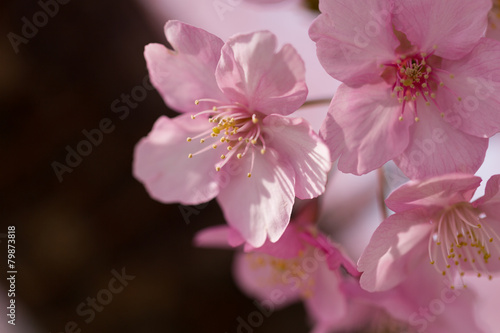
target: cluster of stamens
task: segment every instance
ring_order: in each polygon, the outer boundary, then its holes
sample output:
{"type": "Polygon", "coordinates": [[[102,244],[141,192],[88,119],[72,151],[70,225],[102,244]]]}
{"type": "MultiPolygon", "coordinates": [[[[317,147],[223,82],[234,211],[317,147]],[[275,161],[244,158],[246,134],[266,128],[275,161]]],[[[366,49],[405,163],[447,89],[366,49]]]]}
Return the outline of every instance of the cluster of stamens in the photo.
{"type": "Polygon", "coordinates": [[[428,249],[431,262],[435,267],[438,272],[445,276],[449,270],[455,270],[459,272],[461,277],[465,275],[465,270],[470,271],[474,271],[479,278],[485,274],[492,280],[492,276],[488,269],[488,263],[492,260],[500,260],[500,237],[484,220],[485,215],[472,206],[470,203],[463,202],[454,205],[444,210],[434,222],[436,225],[432,234],[429,239],[429,244],[428,249]]]}
{"type": "MultiPolygon", "coordinates": [[[[392,88],[392,96],[397,98],[400,104],[402,105],[399,120],[402,121],[405,110],[408,103],[413,103],[416,123],[420,120],[418,116],[417,107],[418,98],[422,98],[427,106],[430,106],[432,102],[440,111],[443,118],[444,114],[435,100],[438,87],[445,87],[437,72],[447,73],[439,68],[432,68],[429,63],[429,59],[435,51],[429,54],[425,53],[416,54],[411,56],[402,55],[395,63],[382,65],[395,69],[395,81],[392,88]]],[[[448,73],[450,78],[454,78],[453,74],[448,73]]],[[[460,102],[461,98],[457,96],[460,102]]]]}
{"type": "Polygon", "coordinates": [[[218,105],[191,116],[192,120],[200,116],[208,116],[208,121],[214,125],[211,129],[196,136],[187,138],[188,143],[198,139],[200,144],[204,144],[209,141],[205,146],[195,153],[190,153],[187,157],[192,158],[197,155],[212,149],[216,149],[222,146],[227,150],[220,157],[221,161],[215,165],[216,171],[220,171],[225,164],[234,157],[241,159],[250,153],[251,157],[251,165],[247,176],[251,177],[255,156],[254,149],[259,148],[261,154],[266,153],[266,144],[261,131],[258,115],[249,111],[245,106],[239,104],[229,105],[221,105],[222,103],[216,100],[204,99],[202,100],[196,100],[194,104],[198,105],[202,102],[211,102],[218,105]]]}
{"type": "Polygon", "coordinates": [[[264,269],[270,267],[270,270],[265,270],[266,274],[262,276],[257,282],[263,287],[274,287],[280,285],[285,285],[291,288],[298,288],[303,298],[309,298],[313,296],[313,288],[315,285],[315,280],[310,271],[306,272],[302,262],[306,256],[304,252],[300,250],[298,257],[287,259],[282,259],[259,253],[248,253],[245,257],[251,269],[256,270],[264,269]]]}

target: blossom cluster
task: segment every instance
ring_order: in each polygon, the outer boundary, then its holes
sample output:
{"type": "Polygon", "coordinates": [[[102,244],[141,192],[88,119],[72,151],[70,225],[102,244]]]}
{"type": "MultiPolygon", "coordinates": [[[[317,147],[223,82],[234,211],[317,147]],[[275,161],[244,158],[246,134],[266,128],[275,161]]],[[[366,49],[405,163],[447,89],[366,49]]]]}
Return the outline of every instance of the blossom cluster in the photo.
{"type": "MultiPolygon", "coordinates": [[[[161,202],[195,205],[216,199],[228,224],[209,228],[196,235],[195,245],[236,249],[235,280],[244,292],[274,310],[301,299],[311,319],[314,333],[343,332],[489,332],[475,312],[481,297],[478,277],[493,284],[500,273],[500,175],[493,175],[487,182],[483,197],[473,197],[482,180],[476,173],[483,164],[491,138],[500,131],[500,3],[496,0],[322,0],[307,33],[316,46],[317,59],[326,73],[342,83],[325,105],[325,115],[318,133],[307,120],[308,107],[318,101],[307,99],[306,66],[297,49],[290,44],[280,45],[277,37],[268,30],[237,34],[224,41],[207,31],[176,20],[167,21],[164,32],[169,45],[147,44],[144,54],[152,83],[170,108],[179,112],[177,118],[159,117],[150,133],[137,144],[134,155],[133,172],[152,198],[161,202]],[[364,175],[374,172],[378,175],[378,196],[383,218],[365,217],[378,223],[366,244],[359,245],[360,255],[354,255],[351,244],[358,242],[338,232],[350,226],[348,205],[334,205],[327,193],[345,196],[337,181],[343,174],[364,175]],[[405,180],[386,197],[387,181],[396,172],[405,180]]],[[[358,192],[355,211],[365,203],[358,192]]],[[[256,7],[278,2],[258,0],[256,7]]]]}

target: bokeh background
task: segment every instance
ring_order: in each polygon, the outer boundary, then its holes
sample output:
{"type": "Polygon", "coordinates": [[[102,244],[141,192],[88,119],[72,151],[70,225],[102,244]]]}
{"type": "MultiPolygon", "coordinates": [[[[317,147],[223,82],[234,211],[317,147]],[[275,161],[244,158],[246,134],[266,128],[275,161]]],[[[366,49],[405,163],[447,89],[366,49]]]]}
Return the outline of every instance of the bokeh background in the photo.
{"type": "MultiPolygon", "coordinates": [[[[147,72],[143,56],[144,45],[151,42],[165,43],[160,16],[153,17],[144,4],[126,0],[74,0],[59,6],[59,12],[15,53],[7,35],[10,31],[21,36],[24,16],[30,20],[41,8],[37,1],[20,0],[0,2],[0,136],[1,166],[0,237],[4,237],[8,226],[16,226],[16,301],[17,309],[16,326],[6,325],[6,238],[0,238],[0,309],[0,331],[5,332],[64,332],[68,322],[74,321],[82,332],[124,332],[137,333],[176,332],[237,332],[238,316],[245,317],[256,309],[252,300],[244,296],[235,285],[231,273],[232,251],[199,249],[192,246],[193,235],[204,227],[224,223],[220,209],[214,201],[185,220],[178,205],[164,205],[150,199],[142,185],[132,177],[131,168],[134,144],[148,132],[159,115],[173,116],[156,91],[147,91],[147,96],[134,107],[126,117],[112,110],[112,102],[142,85],[147,72]],[[114,127],[70,173],[64,173],[60,183],[52,167],[54,161],[65,164],[68,146],[75,149],[80,141],[86,139],[82,131],[96,129],[103,118],[109,118],[114,127]],[[113,269],[136,277],[88,324],[75,312],[78,305],[108,286],[113,269]]],[[[301,304],[272,314],[256,332],[308,332],[307,317],[301,304]]]]}

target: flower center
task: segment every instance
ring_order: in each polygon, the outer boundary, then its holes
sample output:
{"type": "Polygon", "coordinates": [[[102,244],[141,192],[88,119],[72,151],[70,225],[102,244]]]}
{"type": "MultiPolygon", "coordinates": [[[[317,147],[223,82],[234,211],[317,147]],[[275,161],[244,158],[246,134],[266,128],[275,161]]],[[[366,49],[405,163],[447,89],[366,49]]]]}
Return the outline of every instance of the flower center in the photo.
{"type": "Polygon", "coordinates": [[[432,60],[438,63],[437,57],[432,57],[435,59],[429,59],[433,56],[434,50],[429,54],[425,53],[417,53],[410,56],[402,55],[393,63],[381,65],[387,67],[388,71],[381,75],[392,83],[392,96],[398,99],[401,106],[401,114],[398,120],[402,121],[404,113],[409,102],[413,105],[413,109],[416,123],[420,120],[417,109],[417,101],[422,98],[427,106],[434,104],[440,112],[441,118],[445,115],[441,108],[435,100],[438,88],[442,87],[449,90],[461,101],[462,99],[447,87],[441,79],[440,75],[448,75],[452,80],[455,76],[435,66],[430,66],[429,61],[432,60]]]}
{"type": "Polygon", "coordinates": [[[305,259],[310,258],[304,251],[300,251],[298,257],[287,259],[278,258],[262,253],[249,253],[245,254],[245,258],[252,270],[262,270],[256,282],[263,287],[270,287],[285,286],[291,288],[291,290],[299,290],[302,297],[309,298],[313,296],[315,281],[312,270],[305,263],[305,259]]]}
{"type": "Polygon", "coordinates": [[[192,158],[201,153],[214,149],[225,147],[225,151],[220,157],[221,161],[215,164],[216,171],[220,171],[223,166],[230,160],[234,158],[241,159],[250,153],[251,159],[251,165],[247,176],[251,177],[255,156],[254,148],[260,148],[260,154],[266,153],[266,144],[262,134],[261,127],[257,113],[252,113],[244,106],[240,104],[226,105],[219,101],[210,99],[201,99],[195,101],[196,106],[201,102],[210,102],[216,104],[210,109],[204,110],[190,117],[194,119],[199,116],[208,116],[208,121],[214,125],[211,129],[192,138],[188,136],[187,141],[199,140],[199,144],[203,145],[200,150],[194,153],[190,153],[187,157],[192,158]]]}
{"type": "Polygon", "coordinates": [[[491,22],[491,19],[500,19],[500,0],[494,0],[493,2],[493,6],[491,10],[490,23],[491,27],[495,29],[497,28],[497,25],[493,22],[491,22]]]}
{"type": "Polygon", "coordinates": [[[493,278],[488,269],[488,264],[490,260],[500,260],[500,237],[491,227],[485,219],[486,216],[467,202],[461,202],[450,207],[441,212],[439,216],[433,221],[436,225],[432,234],[429,239],[429,254],[431,262],[442,275],[446,275],[447,270],[454,270],[459,271],[462,277],[465,270],[474,271],[480,278],[483,274],[487,274],[491,280],[493,278]],[[490,259],[493,254],[494,258],[490,259]]]}

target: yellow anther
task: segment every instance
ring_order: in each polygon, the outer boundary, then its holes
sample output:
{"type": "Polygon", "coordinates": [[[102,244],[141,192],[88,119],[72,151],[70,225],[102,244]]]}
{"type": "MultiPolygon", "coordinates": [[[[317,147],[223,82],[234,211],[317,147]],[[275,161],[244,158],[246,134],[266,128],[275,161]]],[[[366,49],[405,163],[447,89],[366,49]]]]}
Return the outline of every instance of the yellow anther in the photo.
{"type": "Polygon", "coordinates": [[[444,86],[444,82],[441,82],[440,81],[439,86],[443,87],[444,86]]]}
{"type": "Polygon", "coordinates": [[[215,127],[212,129],[213,133],[218,134],[220,134],[220,129],[217,127],[215,127]]]}
{"type": "Polygon", "coordinates": [[[255,124],[257,124],[259,120],[258,119],[254,113],[252,116],[252,122],[255,124]]]}
{"type": "Polygon", "coordinates": [[[255,145],[257,142],[257,140],[256,139],[252,139],[251,142],[251,143],[255,145]]]}
{"type": "Polygon", "coordinates": [[[243,137],[239,137],[238,140],[239,141],[241,142],[243,139],[243,137]]]}
{"type": "Polygon", "coordinates": [[[434,265],[435,263],[435,261],[431,261],[430,264],[434,265]]]}
{"type": "Polygon", "coordinates": [[[399,121],[403,121],[403,116],[401,116],[397,119],[399,119],[399,121]]]}
{"type": "Polygon", "coordinates": [[[192,140],[191,136],[190,138],[189,136],[187,139],[187,142],[191,142],[192,140]]]}
{"type": "Polygon", "coordinates": [[[249,179],[251,177],[251,173],[248,173],[247,176],[249,179]]]}
{"type": "Polygon", "coordinates": [[[231,146],[227,146],[227,150],[230,151],[231,151],[233,147],[231,146]]]}
{"type": "Polygon", "coordinates": [[[439,115],[443,118],[445,117],[445,114],[443,112],[439,115]]]}
{"type": "Polygon", "coordinates": [[[261,154],[265,154],[266,150],[265,149],[261,149],[260,153],[261,151],[261,154]]]}
{"type": "Polygon", "coordinates": [[[431,93],[430,97],[431,95],[431,98],[435,99],[436,98],[436,94],[435,93],[431,93]]]}
{"type": "Polygon", "coordinates": [[[482,276],[481,273],[478,273],[477,276],[479,278],[482,276]]]}
{"type": "Polygon", "coordinates": [[[220,155],[222,156],[219,158],[224,159],[227,157],[225,155],[220,155]]]}
{"type": "Polygon", "coordinates": [[[226,140],[225,136],[224,138],[223,136],[220,140],[221,143],[224,143],[226,140]]]}
{"type": "Polygon", "coordinates": [[[212,110],[215,111],[217,111],[217,107],[215,106],[213,106],[212,110]]]}
{"type": "Polygon", "coordinates": [[[214,143],[212,146],[213,149],[216,149],[217,147],[216,143],[215,145],[214,143]]]}
{"type": "Polygon", "coordinates": [[[192,158],[194,156],[190,153],[188,156],[188,158],[192,158]]]}
{"type": "Polygon", "coordinates": [[[193,115],[191,115],[191,119],[195,120],[193,119],[197,118],[193,115]]]}
{"type": "Polygon", "coordinates": [[[420,121],[419,117],[415,117],[415,122],[419,122],[420,121]]]}
{"type": "Polygon", "coordinates": [[[217,165],[216,170],[217,172],[221,170],[222,169],[218,166],[217,165]]]}
{"type": "Polygon", "coordinates": [[[200,101],[199,103],[199,100],[195,100],[194,104],[195,102],[195,105],[199,105],[200,101]]]}
{"type": "Polygon", "coordinates": [[[422,86],[422,88],[427,88],[427,83],[423,83],[422,86]]]}
{"type": "Polygon", "coordinates": [[[242,158],[242,154],[240,153],[238,153],[237,156],[238,159],[241,159],[242,158]]]}
{"type": "Polygon", "coordinates": [[[455,76],[454,74],[450,74],[449,76],[452,80],[453,78],[454,80],[455,76]]]}
{"type": "Polygon", "coordinates": [[[460,97],[458,97],[458,101],[460,101],[461,103],[462,99],[461,97],[460,97]]]}
{"type": "Polygon", "coordinates": [[[205,141],[205,139],[200,139],[200,143],[204,143],[205,141]]]}

